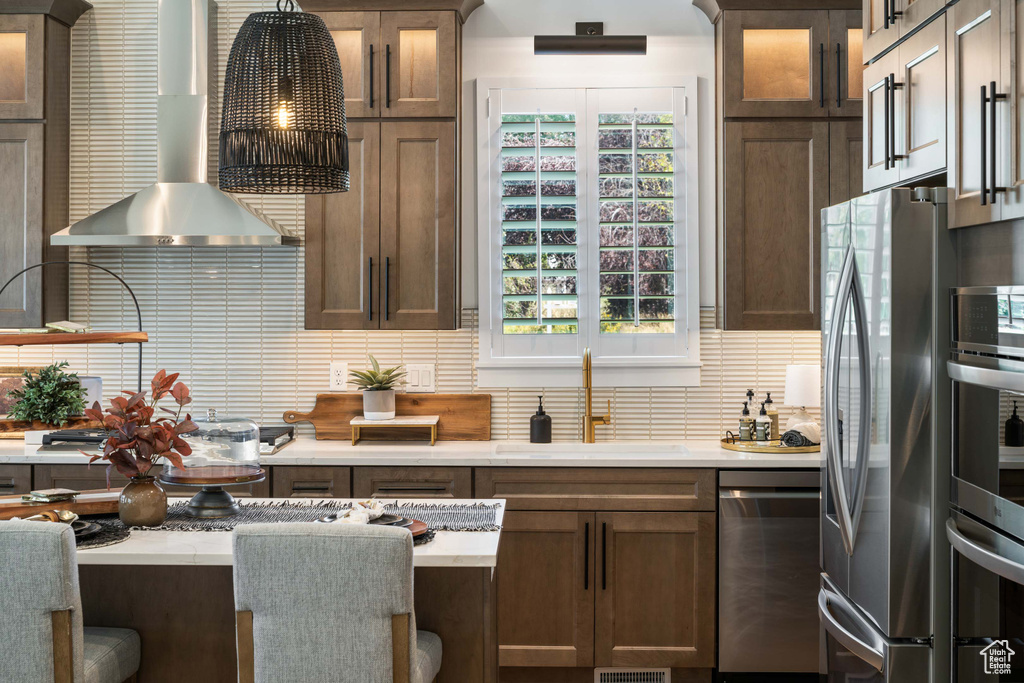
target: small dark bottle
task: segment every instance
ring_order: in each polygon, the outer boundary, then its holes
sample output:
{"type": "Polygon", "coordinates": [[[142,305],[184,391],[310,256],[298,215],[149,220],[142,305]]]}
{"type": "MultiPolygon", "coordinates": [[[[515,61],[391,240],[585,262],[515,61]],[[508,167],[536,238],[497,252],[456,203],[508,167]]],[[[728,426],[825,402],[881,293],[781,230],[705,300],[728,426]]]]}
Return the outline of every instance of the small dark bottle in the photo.
{"type": "Polygon", "coordinates": [[[552,437],[552,421],[550,416],[546,414],[543,408],[542,396],[538,396],[539,404],[537,412],[530,420],[530,443],[551,443],[552,437]]]}
{"type": "Polygon", "coordinates": [[[1005,421],[1005,445],[1009,447],[1019,447],[1024,446],[1024,421],[1018,416],[1017,409],[1017,402],[1014,400],[1013,414],[1005,421]]]}

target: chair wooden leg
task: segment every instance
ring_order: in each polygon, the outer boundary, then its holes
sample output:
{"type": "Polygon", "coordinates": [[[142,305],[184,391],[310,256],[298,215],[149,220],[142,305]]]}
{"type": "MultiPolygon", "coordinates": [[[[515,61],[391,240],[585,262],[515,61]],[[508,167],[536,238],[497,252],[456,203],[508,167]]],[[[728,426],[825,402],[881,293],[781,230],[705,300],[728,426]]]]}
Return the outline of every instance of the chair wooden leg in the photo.
{"type": "Polygon", "coordinates": [[[74,677],[73,669],[72,622],[70,610],[53,611],[51,615],[52,623],[52,639],[54,683],[73,683],[74,677]]]}
{"type": "Polygon", "coordinates": [[[239,683],[255,683],[254,666],[254,652],[253,615],[252,611],[236,611],[236,629],[239,683]]]}
{"type": "Polygon", "coordinates": [[[393,678],[393,683],[410,683],[410,664],[411,660],[409,632],[410,624],[410,614],[392,615],[393,678]]]}

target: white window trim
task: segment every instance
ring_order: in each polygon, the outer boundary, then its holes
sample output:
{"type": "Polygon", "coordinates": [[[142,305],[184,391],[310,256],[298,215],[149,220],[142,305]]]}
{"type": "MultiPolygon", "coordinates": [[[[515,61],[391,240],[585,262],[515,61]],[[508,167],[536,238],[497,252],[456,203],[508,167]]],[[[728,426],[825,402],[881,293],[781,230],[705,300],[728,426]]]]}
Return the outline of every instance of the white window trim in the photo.
{"type": "Polygon", "coordinates": [[[494,208],[490,191],[499,181],[492,177],[491,140],[484,132],[490,130],[489,92],[496,89],[529,88],[544,89],[675,88],[684,90],[683,160],[681,176],[685,179],[685,190],[675,196],[685,198],[685,210],[681,219],[677,216],[677,235],[685,235],[686,259],[686,302],[677,301],[677,324],[685,324],[686,355],[666,357],[594,357],[594,386],[609,387],[698,386],[700,377],[699,297],[699,179],[698,80],[696,76],[638,76],[627,78],[606,78],[590,83],[576,80],[519,78],[477,80],[477,171],[479,320],[477,385],[483,387],[581,387],[581,356],[511,357],[493,356],[495,338],[502,332],[492,329],[493,308],[500,299],[494,291],[498,281],[494,276],[493,241],[499,237],[492,228],[491,212],[494,208]]]}

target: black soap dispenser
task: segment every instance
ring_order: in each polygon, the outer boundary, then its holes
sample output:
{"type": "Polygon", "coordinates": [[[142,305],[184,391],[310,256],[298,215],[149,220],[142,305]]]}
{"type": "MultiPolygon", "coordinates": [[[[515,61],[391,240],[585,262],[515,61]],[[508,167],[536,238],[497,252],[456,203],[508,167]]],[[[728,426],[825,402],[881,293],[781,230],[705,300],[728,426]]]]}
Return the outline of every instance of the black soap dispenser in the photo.
{"type": "Polygon", "coordinates": [[[1013,414],[1005,421],[1005,445],[1009,447],[1019,447],[1024,446],[1024,421],[1018,416],[1017,409],[1017,401],[1014,401],[1013,414]]]}
{"type": "Polygon", "coordinates": [[[530,443],[551,443],[552,437],[552,421],[550,416],[545,413],[542,401],[542,396],[538,396],[539,404],[537,412],[530,420],[530,443]]]}

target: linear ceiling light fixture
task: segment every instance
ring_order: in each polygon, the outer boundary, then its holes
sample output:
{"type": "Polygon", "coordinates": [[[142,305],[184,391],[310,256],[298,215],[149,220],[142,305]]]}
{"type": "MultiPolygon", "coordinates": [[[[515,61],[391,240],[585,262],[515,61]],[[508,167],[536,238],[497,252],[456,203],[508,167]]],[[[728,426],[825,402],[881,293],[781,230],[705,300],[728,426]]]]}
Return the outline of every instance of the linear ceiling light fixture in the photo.
{"type": "Polygon", "coordinates": [[[602,54],[609,55],[647,55],[647,35],[622,35],[608,36],[604,35],[603,22],[576,22],[576,35],[538,35],[534,37],[534,55],[602,54]]]}

